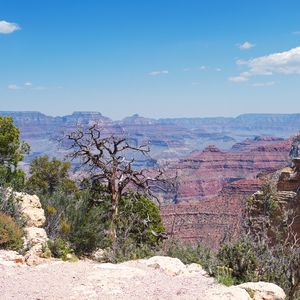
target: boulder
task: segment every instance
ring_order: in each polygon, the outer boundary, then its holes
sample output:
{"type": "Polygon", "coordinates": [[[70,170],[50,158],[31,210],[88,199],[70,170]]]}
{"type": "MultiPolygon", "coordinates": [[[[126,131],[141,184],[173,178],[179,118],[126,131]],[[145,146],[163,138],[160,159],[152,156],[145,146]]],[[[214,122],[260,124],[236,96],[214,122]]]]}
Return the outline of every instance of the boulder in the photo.
{"type": "Polygon", "coordinates": [[[24,254],[26,264],[30,266],[33,266],[41,264],[47,261],[47,259],[42,257],[43,251],[43,245],[41,244],[36,244],[27,251],[25,255],[24,254]]]}
{"type": "Polygon", "coordinates": [[[15,192],[14,194],[16,198],[26,222],[26,226],[31,227],[42,227],[44,224],[46,220],[45,216],[44,211],[42,208],[39,198],[35,195],[30,195],[28,194],[15,192]]]}
{"type": "Polygon", "coordinates": [[[253,292],[254,295],[253,299],[256,300],[284,300],[286,297],[285,293],[282,288],[272,283],[264,282],[249,282],[238,285],[238,287],[244,289],[244,290],[253,292]]]}
{"type": "Polygon", "coordinates": [[[193,263],[191,264],[186,265],[186,270],[190,273],[199,273],[204,276],[208,276],[208,273],[204,270],[200,264],[193,263]]]}
{"type": "Polygon", "coordinates": [[[187,271],[186,267],[178,258],[174,258],[163,256],[155,256],[145,260],[141,260],[139,261],[144,263],[149,267],[162,270],[163,271],[167,274],[171,276],[174,276],[186,273],[187,271]]]}
{"type": "Polygon", "coordinates": [[[229,287],[218,285],[217,287],[209,289],[205,296],[206,297],[204,297],[200,299],[211,300],[252,300],[250,296],[247,291],[235,286],[229,287]]]}
{"type": "Polygon", "coordinates": [[[91,258],[96,261],[99,262],[106,262],[110,259],[109,258],[113,256],[112,251],[111,249],[103,249],[99,248],[92,253],[91,258]]]}
{"type": "Polygon", "coordinates": [[[25,244],[28,245],[33,246],[37,244],[42,244],[46,243],[48,239],[47,234],[44,228],[31,227],[27,227],[24,229],[25,237],[25,244]]]}
{"type": "Polygon", "coordinates": [[[16,264],[23,264],[25,260],[25,258],[17,252],[16,251],[6,250],[0,250],[0,265],[13,266],[16,264]]]}

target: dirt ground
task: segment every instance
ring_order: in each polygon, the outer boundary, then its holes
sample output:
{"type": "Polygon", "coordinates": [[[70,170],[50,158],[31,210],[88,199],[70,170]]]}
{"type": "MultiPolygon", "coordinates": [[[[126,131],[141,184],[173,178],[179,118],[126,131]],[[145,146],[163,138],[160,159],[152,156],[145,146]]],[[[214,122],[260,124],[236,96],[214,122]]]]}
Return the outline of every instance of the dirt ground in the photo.
{"type": "Polygon", "coordinates": [[[153,269],[137,262],[131,262],[117,265],[111,264],[101,264],[88,261],[80,261],[75,263],[61,262],[57,261],[40,265],[35,267],[21,266],[8,266],[0,265],[0,299],[6,300],[15,299],[13,300],[75,299],[169,299],[195,299],[204,300],[207,291],[216,287],[217,285],[212,278],[195,273],[173,276],[168,275],[163,271],[159,269],[153,269]]]}

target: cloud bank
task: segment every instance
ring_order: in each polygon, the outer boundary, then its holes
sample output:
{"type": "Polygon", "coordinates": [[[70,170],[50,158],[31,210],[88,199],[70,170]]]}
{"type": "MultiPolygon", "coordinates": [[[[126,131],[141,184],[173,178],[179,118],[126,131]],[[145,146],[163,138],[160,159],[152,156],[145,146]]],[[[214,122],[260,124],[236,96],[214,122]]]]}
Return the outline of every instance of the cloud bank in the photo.
{"type": "Polygon", "coordinates": [[[284,75],[293,74],[300,74],[300,47],[296,47],[291,49],[287,51],[275,53],[265,56],[258,57],[247,61],[240,60],[236,61],[236,65],[242,65],[247,66],[248,70],[239,74],[239,75],[234,77],[230,77],[229,80],[235,82],[240,82],[249,80],[251,77],[256,76],[279,74],[286,74],[284,75]]]}
{"type": "Polygon", "coordinates": [[[13,32],[21,29],[19,25],[15,23],[11,23],[4,20],[1,20],[0,23],[0,34],[8,34],[13,33],[13,32]]]}

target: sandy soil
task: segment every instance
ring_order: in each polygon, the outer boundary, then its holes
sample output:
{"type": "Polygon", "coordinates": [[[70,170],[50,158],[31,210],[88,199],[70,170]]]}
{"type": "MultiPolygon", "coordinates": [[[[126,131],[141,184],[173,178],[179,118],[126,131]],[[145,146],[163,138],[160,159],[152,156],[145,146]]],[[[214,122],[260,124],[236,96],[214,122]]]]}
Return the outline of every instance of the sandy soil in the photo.
{"type": "Polygon", "coordinates": [[[173,299],[205,299],[205,294],[208,290],[217,287],[213,279],[202,275],[199,273],[193,273],[184,275],[172,276],[167,275],[161,270],[148,267],[137,262],[131,262],[117,265],[109,264],[99,264],[89,261],[80,261],[75,263],[59,262],[52,262],[34,267],[22,266],[6,266],[0,265],[0,299],[6,300],[15,299],[13,300],[74,299],[173,299]]]}

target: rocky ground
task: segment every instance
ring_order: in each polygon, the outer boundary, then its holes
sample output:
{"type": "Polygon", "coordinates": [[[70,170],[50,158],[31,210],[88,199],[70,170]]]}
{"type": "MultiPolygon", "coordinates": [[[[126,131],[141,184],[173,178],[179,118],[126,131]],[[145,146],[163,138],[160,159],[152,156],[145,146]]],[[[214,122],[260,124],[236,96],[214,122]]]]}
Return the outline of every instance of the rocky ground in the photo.
{"type": "MultiPolygon", "coordinates": [[[[37,266],[28,266],[24,264],[18,264],[12,261],[5,261],[0,259],[0,299],[7,300],[44,299],[144,299],[168,299],[231,300],[251,300],[245,289],[234,287],[228,288],[217,283],[198,265],[194,264],[186,266],[179,260],[166,257],[154,257],[147,260],[132,261],[120,264],[98,263],[90,261],[79,261],[74,263],[57,261],[50,261],[37,266]]],[[[265,296],[271,294],[270,298],[254,298],[258,299],[284,299],[284,292],[278,287],[274,285],[269,289],[273,291],[269,293],[264,292],[265,296]],[[276,294],[276,297],[271,297],[276,294]]]]}

